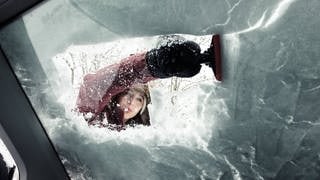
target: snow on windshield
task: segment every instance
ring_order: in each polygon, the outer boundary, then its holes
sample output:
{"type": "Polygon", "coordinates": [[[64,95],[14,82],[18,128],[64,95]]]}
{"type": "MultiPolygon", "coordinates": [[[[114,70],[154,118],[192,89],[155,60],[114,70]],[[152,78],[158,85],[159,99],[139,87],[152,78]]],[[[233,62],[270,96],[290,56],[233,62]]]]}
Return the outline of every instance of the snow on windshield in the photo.
{"type": "MultiPolygon", "coordinates": [[[[86,165],[93,163],[96,156],[101,156],[109,151],[101,152],[96,150],[108,145],[115,143],[121,147],[126,144],[143,148],[155,159],[159,147],[167,147],[178,146],[205,152],[213,159],[216,157],[208,150],[208,146],[214,126],[220,116],[228,117],[225,101],[217,96],[216,91],[220,83],[215,80],[212,69],[207,66],[203,65],[200,73],[192,78],[172,78],[157,80],[148,83],[149,88],[151,95],[151,104],[148,105],[150,116],[151,126],[141,126],[129,127],[125,130],[119,132],[105,128],[101,128],[88,125],[81,114],[74,110],[80,85],[85,74],[94,72],[103,67],[116,63],[131,54],[147,51],[159,45],[163,40],[163,36],[155,36],[151,37],[144,37],[125,39],[104,43],[85,45],[73,45],[69,47],[64,51],[54,56],[52,61],[57,70],[54,75],[47,74],[50,77],[58,77],[55,81],[53,88],[57,101],[64,106],[65,117],[50,118],[44,113],[40,113],[40,118],[54,143],[59,147],[60,154],[66,165],[71,164],[78,167],[84,164],[84,171],[87,169],[95,169],[95,166],[89,168],[86,165]],[[84,162],[79,158],[82,163],[76,163],[71,161],[75,155],[65,155],[63,152],[67,150],[79,154],[80,157],[91,157],[84,162]],[[90,144],[95,149],[94,152],[83,151],[90,144]]],[[[184,38],[199,43],[203,51],[210,46],[211,36],[202,36],[178,35],[184,38]]],[[[67,168],[74,177],[78,176],[76,168],[67,168]]],[[[128,152],[132,151],[129,147],[128,152]]],[[[116,161],[122,158],[118,157],[116,161]]]]}

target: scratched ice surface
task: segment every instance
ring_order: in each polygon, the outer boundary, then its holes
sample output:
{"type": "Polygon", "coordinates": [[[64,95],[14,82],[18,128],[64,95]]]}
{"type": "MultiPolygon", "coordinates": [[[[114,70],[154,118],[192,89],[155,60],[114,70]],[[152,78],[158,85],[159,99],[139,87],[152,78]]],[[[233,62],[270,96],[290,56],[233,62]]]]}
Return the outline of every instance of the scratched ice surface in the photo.
{"type": "MultiPolygon", "coordinates": [[[[6,44],[13,43],[12,39],[23,41],[21,29],[30,37],[34,50],[18,51],[20,46],[5,50],[11,55],[15,70],[58,151],[68,171],[74,179],[211,179],[230,180],[265,179],[288,180],[296,179],[311,180],[320,179],[320,107],[320,38],[319,34],[320,24],[319,13],[320,5],[319,0],[267,0],[218,0],[214,1],[142,0],[120,0],[108,1],[74,0],[64,1],[60,0],[47,2],[1,32],[1,43],[6,44]],[[80,116],[75,115],[71,110],[74,105],[76,91],[83,74],[94,69],[99,65],[105,65],[136,51],[142,51],[151,47],[159,34],[186,34],[205,45],[201,38],[207,39],[209,35],[219,33],[222,37],[224,79],[222,83],[206,80],[212,78],[211,69],[203,69],[199,76],[189,82],[173,79],[166,80],[153,84],[152,93],[151,115],[152,127],[132,128],[120,133],[87,127],[80,116]],[[18,59],[27,57],[40,60],[22,62],[18,59]],[[16,50],[21,55],[14,55],[16,50]]],[[[32,47],[26,42],[25,47],[32,47]]]]}

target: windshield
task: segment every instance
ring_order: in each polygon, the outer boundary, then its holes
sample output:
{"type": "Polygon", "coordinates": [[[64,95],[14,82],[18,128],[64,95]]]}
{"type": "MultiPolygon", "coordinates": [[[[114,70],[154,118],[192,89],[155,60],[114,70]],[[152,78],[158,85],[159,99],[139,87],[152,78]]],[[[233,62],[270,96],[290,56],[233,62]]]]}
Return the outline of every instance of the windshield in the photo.
{"type": "MultiPolygon", "coordinates": [[[[122,1],[56,0],[43,3],[0,31],[1,45],[23,87],[69,174],[72,179],[244,179],[248,177],[255,179],[282,177],[284,172],[293,172],[294,168],[287,164],[292,160],[300,161],[297,154],[303,153],[302,142],[312,139],[316,130],[306,131],[316,127],[318,120],[318,102],[309,102],[319,94],[318,63],[312,63],[319,55],[316,45],[307,41],[312,37],[318,37],[317,33],[310,29],[297,38],[296,33],[306,29],[297,22],[304,22],[307,15],[296,17],[295,9],[310,8],[310,14],[315,13],[309,5],[290,0],[261,2],[257,1],[248,2],[240,1],[191,2],[165,1],[122,1]],[[201,57],[210,48],[212,37],[221,31],[221,42],[223,81],[216,81],[213,66],[206,63],[193,64],[200,71],[195,73],[183,63],[175,64],[178,58],[173,58],[162,63],[169,66],[154,68],[160,65],[160,55],[164,44],[191,41],[199,45],[201,57]],[[124,75],[121,69],[133,66],[124,75]],[[141,87],[132,86],[141,83],[145,86],[141,87]],[[122,84],[129,79],[129,86],[122,84]],[[135,103],[138,108],[128,106],[135,103]],[[156,58],[150,52],[154,50],[156,58]],[[116,119],[115,114],[123,119],[116,119]]],[[[307,18],[313,24],[317,24],[317,18],[307,18]]],[[[185,63],[190,63],[186,57],[178,53],[174,56],[184,57],[185,63]]],[[[198,51],[196,47],[188,55],[192,55],[198,51]]]]}

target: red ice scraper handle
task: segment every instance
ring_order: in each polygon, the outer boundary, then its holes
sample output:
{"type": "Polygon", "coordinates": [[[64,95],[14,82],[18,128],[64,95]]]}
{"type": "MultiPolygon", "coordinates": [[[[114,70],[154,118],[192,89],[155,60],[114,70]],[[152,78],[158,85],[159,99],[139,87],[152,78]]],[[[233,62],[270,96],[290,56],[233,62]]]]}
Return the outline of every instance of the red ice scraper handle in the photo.
{"type": "Polygon", "coordinates": [[[211,46],[213,46],[214,54],[214,64],[213,69],[215,76],[215,77],[218,81],[222,81],[222,69],[221,54],[220,39],[220,35],[216,34],[218,35],[213,35],[211,43],[211,46]]]}

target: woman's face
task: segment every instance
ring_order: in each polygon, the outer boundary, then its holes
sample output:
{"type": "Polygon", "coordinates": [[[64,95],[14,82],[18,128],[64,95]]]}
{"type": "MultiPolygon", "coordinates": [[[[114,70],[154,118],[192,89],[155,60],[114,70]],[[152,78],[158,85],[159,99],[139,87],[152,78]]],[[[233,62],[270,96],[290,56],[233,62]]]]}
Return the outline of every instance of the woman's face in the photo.
{"type": "Polygon", "coordinates": [[[128,119],[132,118],[138,114],[142,108],[143,107],[144,99],[142,94],[138,92],[133,90],[129,90],[127,93],[120,97],[119,102],[120,107],[123,111],[124,113],[124,117],[125,123],[128,119]]]}

